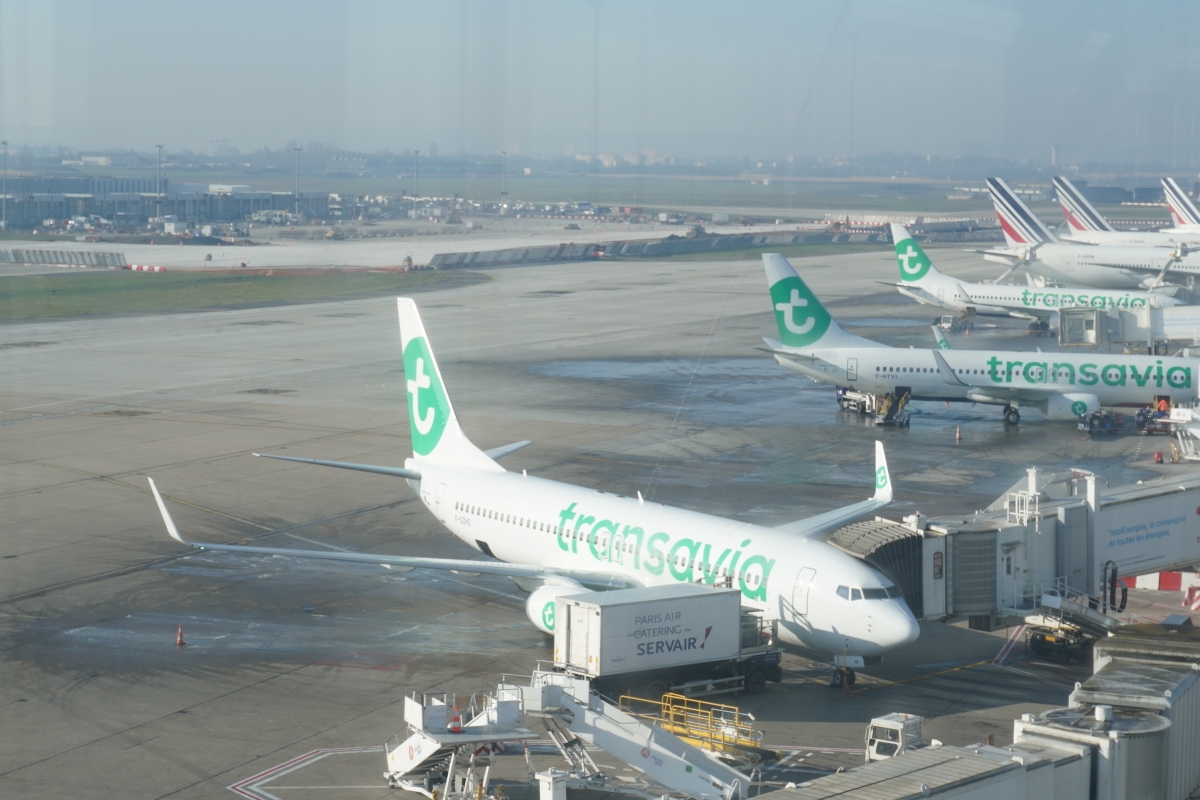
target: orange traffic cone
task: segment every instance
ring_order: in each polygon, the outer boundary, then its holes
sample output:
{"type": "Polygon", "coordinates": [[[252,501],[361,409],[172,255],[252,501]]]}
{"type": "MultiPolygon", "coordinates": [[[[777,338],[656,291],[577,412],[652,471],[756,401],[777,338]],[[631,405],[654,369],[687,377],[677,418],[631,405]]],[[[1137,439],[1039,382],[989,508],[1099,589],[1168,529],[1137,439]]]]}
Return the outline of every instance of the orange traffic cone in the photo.
{"type": "Polygon", "coordinates": [[[456,704],[453,716],[448,730],[452,733],[462,733],[463,729],[462,724],[461,717],[458,706],[456,704]]]}
{"type": "Polygon", "coordinates": [[[964,337],[969,338],[970,333],[970,329],[971,328],[967,327],[964,332],[964,337]]]}
{"type": "Polygon", "coordinates": [[[178,631],[177,636],[176,645],[181,647],[186,645],[183,635],[183,627],[181,623],[178,627],[178,631]]]}
{"type": "Polygon", "coordinates": [[[956,442],[961,442],[962,438],[961,429],[961,425],[956,428],[956,437],[955,435],[956,442]]]}

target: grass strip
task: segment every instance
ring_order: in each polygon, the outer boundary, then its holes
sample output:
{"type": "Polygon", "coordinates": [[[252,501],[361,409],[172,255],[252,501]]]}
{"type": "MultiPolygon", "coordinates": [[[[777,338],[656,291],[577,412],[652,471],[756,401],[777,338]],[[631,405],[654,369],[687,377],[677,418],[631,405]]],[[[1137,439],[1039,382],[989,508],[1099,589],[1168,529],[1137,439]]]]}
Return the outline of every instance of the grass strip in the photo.
{"type": "Polygon", "coordinates": [[[447,280],[447,273],[436,271],[401,272],[277,271],[273,274],[183,271],[158,273],[104,270],[75,272],[61,275],[37,275],[0,278],[0,321],[112,314],[156,313],[198,309],[282,304],[352,296],[397,293],[447,280]]]}

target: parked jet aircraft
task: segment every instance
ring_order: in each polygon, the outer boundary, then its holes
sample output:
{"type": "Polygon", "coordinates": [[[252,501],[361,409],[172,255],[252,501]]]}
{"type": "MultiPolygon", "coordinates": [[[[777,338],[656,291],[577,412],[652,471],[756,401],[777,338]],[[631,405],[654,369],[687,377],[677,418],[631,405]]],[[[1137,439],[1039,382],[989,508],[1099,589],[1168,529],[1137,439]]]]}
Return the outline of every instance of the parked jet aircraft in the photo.
{"type": "Polygon", "coordinates": [[[896,286],[899,292],[919,302],[958,312],[974,307],[976,314],[987,316],[1009,316],[1032,320],[1031,328],[1047,328],[1060,308],[1084,306],[1111,309],[1129,309],[1181,305],[1181,301],[1163,292],[1045,288],[1004,284],[967,283],[940,273],[903,225],[891,224],[891,231],[897,256],[901,281],[896,286]]]}
{"type": "Polygon", "coordinates": [[[1191,233],[1200,233],[1200,212],[1187,194],[1181,189],[1173,178],[1166,178],[1161,180],[1164,191],[1164,195],[1175,224],[1174,228],[1167,229],[1168,232],[1191,233]]]}
{"type": "Polygon", "coordinates": [[[1186,254],[1160,247],[1103,247],[1062,243],[1001,179],[990,178],[986,180],[1009,248],[983,251],[985,259],[1021,269],[1055,283],[1115,289],[1153,288],[1160,285],[1168,274],[1200,274],[1200,254],[1186,254]]]}
{"type": "Polygon", "coordinates": [[[910,393],[911,399],[981,403],[1004,406],[1005,421],[1012,425],[1020,421],[1019,406],[1033,406],[1054,420],[1071,420],[1102,407],[1145,407],[1162,397],[1179,404],[1196,400],[1195,361],[1182,358],[1071,352],[1058,353],[894,348],[845,332],[780,254],[762,256],[780,340],[765,339],[779,364],[815,380],[878,395],[910,393]]]}
{"type": "Polygon", "coordinates": [[[271,458],[370,472],[405,479],[436,518],[458,537],[486,556],[487,560],[443,559],[188,542],[179,532],[152,480],[150,484],[168,533],[180,543],[207,550],[351,561],[407,570],[423,568],[508,576],[529,592],[525,612],[536,627],[549,634],[555,628],[555,598],[594,590],[686,582],[728,582],[741,589],[743,605],[763,610],[767,620],[779,619],[781,639],[838,655],[873,656],[915,641],[920,629],[894,582],[867,564],[814,537],[892,503],[893,491],[881,443],[876,443],[875,494],[870,499],[774,528],[669,507],[637,498],[630,498],[507,471],[494,460],[528,442],[484,452],[469,441],[459,425],[414,301],[397,298],[413,453],[403,468],[336,462],[275,455],[271,458]]]}
{"type": "MultiPolygon", "coordinates": [[[[1063,210],[1070,233],[1061,237],[1063,241],[1104,246],[1141,246],[1175,248],[1182,244],[1186,246],[1200,246],[1200,228],[1196,233],[1178,229],[1170,229],[1159,231],[1119,231],[1112,227],[1104,217],[1067,178],[1059,176],[1053,179],[1058,199],[1063,210]]],[[[1163,181],[1165,193],[1167,189],[1167,180],[1163,181]]]]}

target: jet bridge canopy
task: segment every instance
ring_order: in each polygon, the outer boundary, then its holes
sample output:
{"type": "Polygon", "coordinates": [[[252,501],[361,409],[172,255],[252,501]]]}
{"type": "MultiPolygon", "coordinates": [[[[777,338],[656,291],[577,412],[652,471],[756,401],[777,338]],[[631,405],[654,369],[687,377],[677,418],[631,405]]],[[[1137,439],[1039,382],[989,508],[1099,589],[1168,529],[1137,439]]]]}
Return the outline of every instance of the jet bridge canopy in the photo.
{"type": "Polygon", "coordinates": [[[924,616],[921,575],[922,563],[922,533],[914,526],[902,524],[878,517],[873,520],[855,523],[836,530],[828,538],[829,543],[849,554],[868,562],[891,578],[901,590],[905,599],[916,618],[924,616]]]}

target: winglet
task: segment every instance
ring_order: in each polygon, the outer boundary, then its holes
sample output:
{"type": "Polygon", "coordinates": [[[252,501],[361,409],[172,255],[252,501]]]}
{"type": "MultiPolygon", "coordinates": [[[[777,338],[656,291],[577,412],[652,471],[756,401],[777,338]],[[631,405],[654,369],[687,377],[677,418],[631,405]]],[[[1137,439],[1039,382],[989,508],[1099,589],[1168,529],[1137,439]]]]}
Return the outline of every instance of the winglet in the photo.
{"type": "Polygon", "coordinates": [[[893,489],[888,468],[883,443],[876,440],[876,491],[871,500],[882,505],[890,505],[894,498],[893,489]]]}
{"type": "Polygon", "coordinates": [[[946,384],[954,386],[970,386],[959,379],[938,350],[931,350],[939,371],[946,384]]]}
{"type": "Polygon", "coordinates": [[[189,542],[182,538],[152,478],[147,477],[152,492],[168,532],[173,539],[182,544],[190,546],[195,546],[189,542]]]}
{"type": "Polygon", "coordinates": [[[952,349],[950,344],[946,339],[939,328],[936,326],[931,326],[939,350],[948,350],[952,349]]]}

